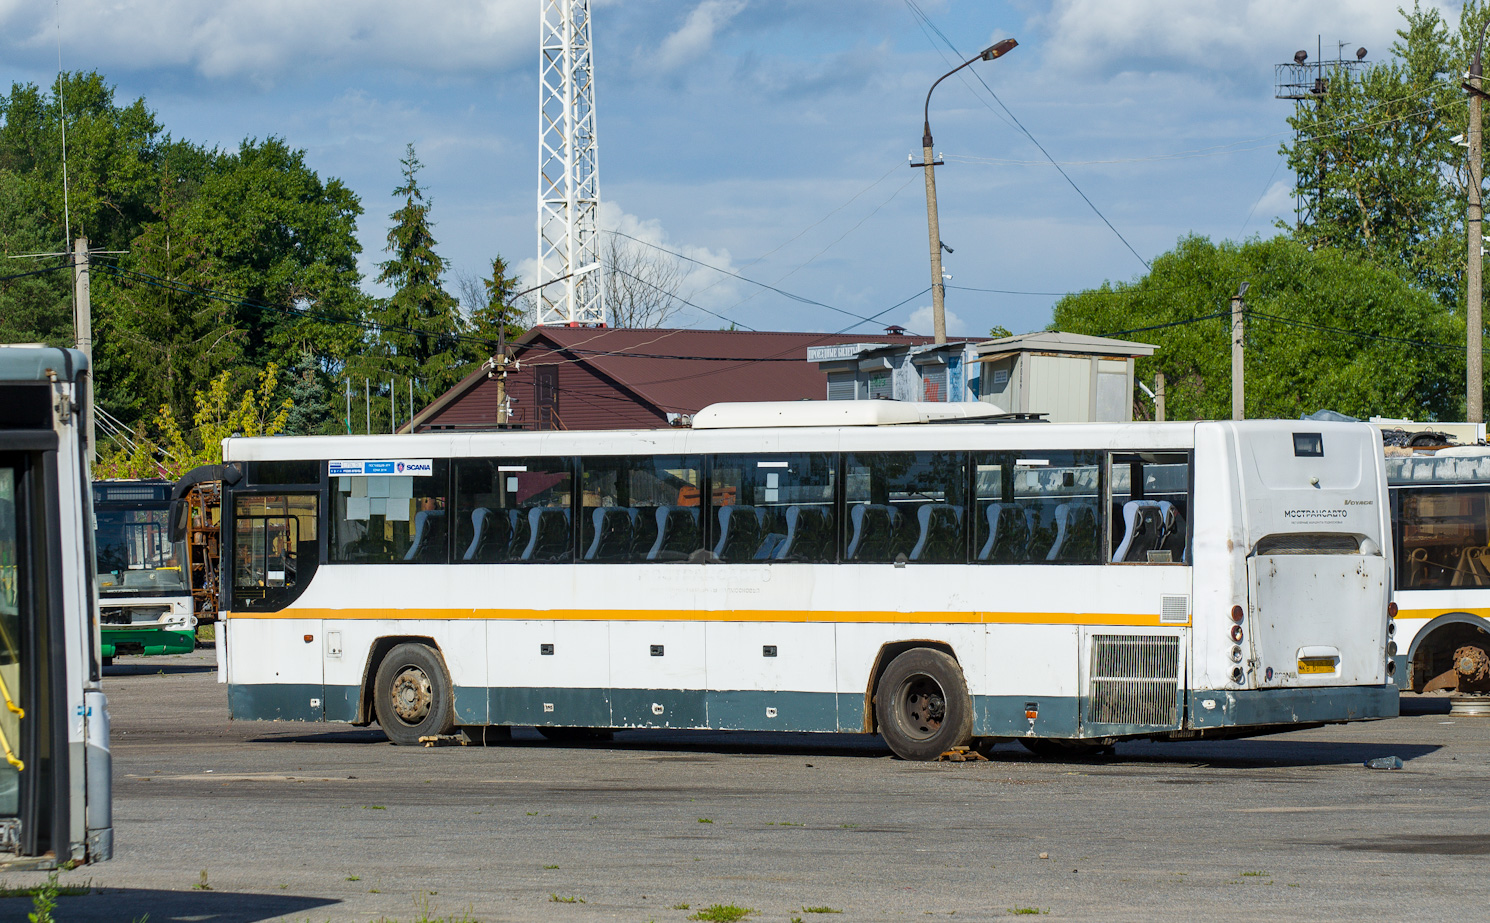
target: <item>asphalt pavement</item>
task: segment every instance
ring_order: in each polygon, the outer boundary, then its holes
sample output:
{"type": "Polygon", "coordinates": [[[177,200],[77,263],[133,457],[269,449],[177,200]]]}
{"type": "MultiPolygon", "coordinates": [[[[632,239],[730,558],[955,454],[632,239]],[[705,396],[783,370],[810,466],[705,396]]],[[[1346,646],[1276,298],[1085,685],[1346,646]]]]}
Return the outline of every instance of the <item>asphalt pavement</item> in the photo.
{"type": "MultiPolygon", "coordinates": [[[[210,649],[179,657],[121,657],[105,675],[113,722],[115,859],[61,874],[60,882],[89,893],[57,898],[58,921],[253,923],[269,920],[440,923],[545,920],[683,921],[716,904],[751,909],[748,921],[987,920],[1029,915],[1052,920],[1471,920],[1486,917],[1487,781],[1490,777],[1490,718],[1450,717],[1443,702],[1416,703],[1412,716],[1241,741],[1118,744],[1115,755],[1080,761],[1039,760],[1014,744],[999,745],[988,762],[921,764],[895,760],[877,738],[849,735],[625,731],[608,743],[556,744],[521,729],[512,743],[486,747],[397,748],[374,727],[230,721],[210,649]],[[1366,760],[1394,754],[1406,763],[1398,772],[1366,769],[1366,760]]],[[[25,921],[33,901],[0,897],[0,921],[25,921]]],[[[26,888],[44,880],[39,873],[8,873],[0,886],[26,888]]]]}

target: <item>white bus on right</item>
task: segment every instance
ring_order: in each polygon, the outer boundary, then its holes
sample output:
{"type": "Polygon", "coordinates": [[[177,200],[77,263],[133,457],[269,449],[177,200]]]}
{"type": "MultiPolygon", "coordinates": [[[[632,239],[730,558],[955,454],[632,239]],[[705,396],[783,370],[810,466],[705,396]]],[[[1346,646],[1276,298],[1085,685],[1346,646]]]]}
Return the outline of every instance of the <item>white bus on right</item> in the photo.
{"type": "Polygon", "coordinates": [[[1490,693],[1490,446],[1462,446],[1442,449],[1433,454],[1386,457],[1397,565],[1395,595],[1400,629],[1391,648],[1406,689],[1420,693],[1490,693]]]}

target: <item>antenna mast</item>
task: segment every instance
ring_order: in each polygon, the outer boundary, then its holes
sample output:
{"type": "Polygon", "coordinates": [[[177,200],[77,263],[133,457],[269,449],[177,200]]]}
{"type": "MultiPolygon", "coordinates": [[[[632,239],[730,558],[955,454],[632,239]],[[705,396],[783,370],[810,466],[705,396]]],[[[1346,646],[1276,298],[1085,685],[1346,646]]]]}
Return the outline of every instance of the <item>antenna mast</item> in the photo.
{"type": "Polygon", "coordinates": [[[540,93],[538,265],[539,301],[536,320],[539,325],[605,325],[605,316],[599,265],[598,218],[599,194],[592,63],[590,0],[541,0],[540,46],[540,93]]]}

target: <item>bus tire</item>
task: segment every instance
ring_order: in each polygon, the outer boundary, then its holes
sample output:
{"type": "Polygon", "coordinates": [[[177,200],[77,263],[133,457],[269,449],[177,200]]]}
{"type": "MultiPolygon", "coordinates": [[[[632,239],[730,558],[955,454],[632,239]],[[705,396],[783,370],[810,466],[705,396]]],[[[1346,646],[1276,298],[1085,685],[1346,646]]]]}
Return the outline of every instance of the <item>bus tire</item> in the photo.
{"type": "Polygon", "coordinates": [[[881,735],[894,753],[904,760],[934,760],[951,748],[968,745],[973,735],[973,709],[963,673],[957,661],[945,652],[928,648],[914,648],[898,655],[885,670],[876,688],[875,711],[881,735]]]}
{"type": "Polygon", "coordinates": [[[417,745],[420,737],[449,734],[455,726],[452,685],[441,656],[428,646],[417,643],[402,643],[391,649],[379,664],[374,683],[374,709],[379,724],[390,741],[397,745],[417,745]]]}

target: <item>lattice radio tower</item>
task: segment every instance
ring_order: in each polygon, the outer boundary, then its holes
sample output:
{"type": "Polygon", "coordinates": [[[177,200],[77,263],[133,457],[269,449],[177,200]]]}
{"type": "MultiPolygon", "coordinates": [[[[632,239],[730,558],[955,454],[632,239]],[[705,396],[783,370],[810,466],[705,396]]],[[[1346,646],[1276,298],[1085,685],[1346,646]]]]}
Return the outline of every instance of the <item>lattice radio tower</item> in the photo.
{"type": "Polygon", "coordinates": [[[540,150],[538,204],[538,284],[551,283],[539,289],[538,325],[605,325],[605,311],[602,292],[597,220],[599,203],[598,164],[594,109],[590,0],[543,0],[540,28],[540,150]]]}

